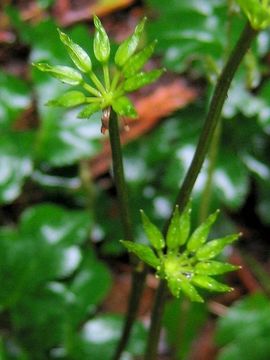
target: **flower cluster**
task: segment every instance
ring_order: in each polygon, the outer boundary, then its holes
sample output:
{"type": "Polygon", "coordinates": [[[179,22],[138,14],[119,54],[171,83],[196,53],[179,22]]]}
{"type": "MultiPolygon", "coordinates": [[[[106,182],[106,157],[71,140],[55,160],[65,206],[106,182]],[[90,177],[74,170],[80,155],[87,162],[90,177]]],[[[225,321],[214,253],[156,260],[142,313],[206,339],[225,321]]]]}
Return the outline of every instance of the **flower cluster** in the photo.
{"type": "Polygon", "coordinates": [[[239,5],[248,18],[250,22],[252,27],[256,30],[261,30],[267,28],[270,24],[270,1],[268,0],[236,0],[239,5]]]}
{"type": "Polygon", "coordinates": [[[212,276],[219,275],[231,271],[236,270],[238,267],[231,264],[213,260],[229,244],[235,241],[239,235],[235,234],[206,242],[211,228],[217,217],[219,210],[211,215],[190,235],[190,215],[191,209],[189,204],[180,216],[178,207],[176,207],[166,235],[166,241],[160,231],[149,219],[142,210],[141,214],[144,230],[153,248],[146,245],[127,241],[121,241],[124,246],[131,252],[135,254],[143,261],[155,269],[157,274],[160,278],[165,279],[172,294],[178,298],[182,291],[191,301],[203,302],[203,299],[196,289],[198,287],[213,291],[222,292],[231,291],[230,287],[215,280],[212,276]]]}
{"type": "Polygon", "coordinates": [[[94,38],[93,49],[95,57],[101,65],[103,70],[103,81],[93,71],[91,58],[79,45],[75,43],[64,33],[58,30],[60,38],[77,69],[71,67],[58,65],[54,66],[44,63],[38,63],[32,64],[41,71],[45,72],[65,83],[74,86],[81,86],[86,92],[75,90],[69,91],[57,98],[49,101],[48,105],[54,106],[71,107],[85,104],[86,105],[78,115],[79,118],[88,118],[94,113],[101,110],[104,112],[102,129],[102,133],[106,130],[107,126],[105,119],[108,118],[111,106],[120,117],[137,118],[137,113],[132,103],[126,94],[153,82],[162,74],[163,69],[157,69],[147,72],[141,71],[143,67],[153,53],[157,41],[154,41],[143,48],[139,51],[137,51],[142,34],[145,26],[146,18],[143,18],[140,23],[136,26],[134,33],[131,35],[119,45],[114,58],[115,67],[112,73],[109,68],[110,50],[110,42],[105,30],[97,16],[94,16],[95,33],[94,38]],[[90,84],[84,79],[86,78],[90,79],[90,84]]]}

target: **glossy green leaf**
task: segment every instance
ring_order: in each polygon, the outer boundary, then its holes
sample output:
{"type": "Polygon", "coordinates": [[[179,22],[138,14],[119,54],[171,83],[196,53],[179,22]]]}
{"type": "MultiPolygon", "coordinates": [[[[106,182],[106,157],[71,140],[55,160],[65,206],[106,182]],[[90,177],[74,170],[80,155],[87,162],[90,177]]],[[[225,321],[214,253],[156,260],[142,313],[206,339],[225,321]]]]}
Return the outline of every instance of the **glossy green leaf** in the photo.
{"type": "Polygon", "coordinates": [[[196,256],[200,261],[212,259],[222,252],[225,247],[235,241],[239,238],[239,234],[232,234],[234,235],[229,235],[223,238],[213,240],[209,242],[197,250],[199,251],[196,252],[196,256]]]}
{"type": "Polygon", "coordinates": [[[76,70],[70,67],[58,65],[54,66],[44,63],[34,63],[33,65],[38,69],[43,72],[47,73],[64,83],[66,84],[73,85],[79,85],[82,81],[83,80],[81,74],[76,70]]]}
{"type": "Polygon", "coordinates": [[[136,118],[139,116],[138,115],[135,108],[133,104],[129,98],[125,96],[120,96],[122,97],[116,98],[117,99],[113,100],[112,107],[115,112],[121,116],[132,118],[136,118]]]}
{"type": "Polygon", "coordinates": [[[133,76],[140,70],[142,69],[142,68],[150,58],[152,55],[154,51],[157,41],[158,40],[155,40],[145,47],[140,51],[131,57],[129,59],[126,63],[123,68],[123,72],[126,78],[133,76]]]}
{"type": "MultiPolygon", "coordinates": [[[[70,344],[69,354],[73,360],[86,360],[90,358],[92,360],[111,359],[114,353],[118,341],[120,337],[123,324],[123,319],[121,316],[117,315],[106,314],[97,316],[93,319],[85,323],[83,326],[79,336],[74,338],[73,344],[70,344]]],[[[138,322],[135,322],[130,341],[125,353],[128,356],[141,356],[144,352],[146,335],[146,331],[142,324],[138,322]]]]}
{"type": "Polygon", "coordinates": [[[1,170],[0,177],[0,203],[9,203],[19,196],[25,180],[32,172],[32,155],[31,155],[33,143],[33,134],[29,132],[7,133],[2,132],[0,136],[0,166],[1,170]]]}
{"type": "Polygon", "coordinates": [[[71,107],[76,106],[82,104],[86,101],[86,97],[82,92],[78,91],[69,91],[67,92],[55,99],[50,100],[46,105],[53,106],[71,107]]]}
{"type": "Polygon", "coordinates": [[[257,294],[249,295],[234,304],[229,308],[227,313],[222,317],[218,319],[216,334],[215,338],[218,345],[222,347],[217,360],[237,360],[241,358],[249,360],[267,360],[270,353],[269,335],[270,329],[270,303],[268,298],[264,294],[257,294]]]}
{"type": "Polygon", "coordinates": [[[133,55],[137,48],[143,32],[146,20],[145,16],[136,27],[133,34],[126,39],[123,43],[121,43],[115,55],[115,64],[120,67],[122,67],[132,55],[133,55]]]}
{"type": "Polygon", "coordinates": [[[85,106],[80,113],[79,113],[77,117],[80,119],[84,119],[89,118],[95,113],[101,110],[101,104],[99,103],[92,103],[90,104],[85,106]]]}
{"type": "Polygon", "coordinates": [[[194,275],[191,280],[192,284],[194,284],[194,285],[210,291],[223,292],[231,291],[233,289],[232,288],[226,285],[221,283],[210,277],[205,275],[194,275]]]}
{"type": "Polygon", "coordinates": [[[101,22],[97,16],[94,16],[94,23],[96,31],[95,30],[94,45],[94,51],[96,59],[102,63],[106,63],[109,59],[110,53],[110,44],[109,39],[105,30],[101,22]]]}
{"type": "Polygon", "coordinates": [[[154,82],[161,76],[164,71],[163,69],[157,69],[147,72],[142,72],[138,73],[131,77],[126,80],[124,84],[124,90],[127,92],[131,92],[141,88],[154,82]]]}
{"type": "Polygon", "coordinates": [[[187,244],[187,249],[192,252],[197,251],[206,241],[212,226],[216,220],[219,213],[219,209],[217,211],[209,216],[192,234],[187,244]]]}
{"type": "Polygon", "coordinates": [[[133,253],[143,261],[152,267],[156,268],[160,265],[160,261],[149,246],[142,244],[136,243],[129,241],[125,241],[121,240],[122,245],[126,247],[128,251],[133,253]]]}
{"type": "Polygon", "coordinates": [[[200,262],[196,265],[194,270],[196,274],[203,275],[219,275],[221,274],[239,269],[239,266],[236,266],[229,263],[225,263],[216,261],[209,261],[205,262],[200,262]]]}
{"type": "Polygon", "coordinates": [[[143,211],[142,209],[141,211],[141,219],[142,217],[143,228],[146,234],[148,239],[153,247],[157,250],[161,250],[165,247],[165,243],[164,238],[160,230],[154,225],[143,211]]]}
{"type": "Polygon", "coordinates": [[[236,1],[244,12],[248,18],[251,24],[254,29],[259,30],[267,28],[270,24],[270,12],[269,5],[268,1],[252,0],[236,0],[236,1]]]}
{"type": "Polygon", "coordinates": [[[89,56],[84,49],[82,49],[79,45],[75,43],[70,39],[68,35],[62,32],[58,29],[58,31],[60,39],[65,46],[68,52],[71,59],[76,66],[79,70],[85,73],[90,72],[92,69],[92,64],[91,60],[89,56]]]}

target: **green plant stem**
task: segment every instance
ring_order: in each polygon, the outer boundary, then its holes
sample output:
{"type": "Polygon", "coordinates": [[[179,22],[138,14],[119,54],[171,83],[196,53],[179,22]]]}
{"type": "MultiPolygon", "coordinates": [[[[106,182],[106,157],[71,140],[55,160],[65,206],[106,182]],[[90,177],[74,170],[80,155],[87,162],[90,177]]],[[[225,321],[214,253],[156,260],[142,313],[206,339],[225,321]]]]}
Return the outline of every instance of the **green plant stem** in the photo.
{"type": "MultiPolygon", "coordinates": [[[[132,241],[134,240],[131,221],[130,210],[128,200],[128,193],[124,175],[122,152],[118,123],[117,115],[111,108],[111,112],[109,124],[109,132],[113,163],[113,170],[120,210],[121,219],[123,227],[125,239],[132,241]]],[[[116,360],[120,359],[120,357],[128,342],[130,335],[137,313],[141,296],[144,286],[146,271],[145,266],[134,257],[132,257],[131,260],[133,264],[132,282],[127,311],[121,337],[119,342],[113,359],[116,360]]]]}
{"type": "Polygon", "coordinates": [[[221,125],[221,121],[219,121],[215,131],[210,145],[209,152],[208,160],[209,162],[207,169],[207,175],[205,185],[203,190],[201,199],[200,203],[199,220],[200,223],[204,221],[207,217],[210,205],[212,193],[212,189],[213,177],[217,158],[221,131],[222,126],[221,125]]]}
{"type": "Polygon", "coordinates": [[[120,211],[121,220],[123,227],[124,235],[125,239],[129,240],[133,240],[133,234],[131,221],[130,210],[128,200],[128,193],[126,184],[125,180],[123,164],[122,151],[120,139],[117,114],[111,109],[109,124],[109,133],[112,155],[113,174],[117,193],[120,211]]]}
{"type": "MultiPolygon", "coordinates": [[[[184,210],[189,200],[193,188],[200,171],[216,128],[221,115],[222,108],[227,97],[227,93],[235,73],[243,58],[249,48],[252,41],[258,33],[256,30],[252,29],[249,23],[248,23],[243,30],[241,35],[232,52],[217,82],[211,101],[204,125],[199,139],[197,147],[190,166],[188,170],[176,199],[175,205],[178,205],[180,213],[184,210]]],[[[161,327],[161,323],[166,296],[166,288],[164,284],[164,279],[159,284],[151,316],[151,322],[148,337],[147,346],[144,359],[147,360],[156,360],[157,356],[157,348],[161,327]]],[[[165,230],[166,233],[168,224],[166,225],[165,230]]]]}

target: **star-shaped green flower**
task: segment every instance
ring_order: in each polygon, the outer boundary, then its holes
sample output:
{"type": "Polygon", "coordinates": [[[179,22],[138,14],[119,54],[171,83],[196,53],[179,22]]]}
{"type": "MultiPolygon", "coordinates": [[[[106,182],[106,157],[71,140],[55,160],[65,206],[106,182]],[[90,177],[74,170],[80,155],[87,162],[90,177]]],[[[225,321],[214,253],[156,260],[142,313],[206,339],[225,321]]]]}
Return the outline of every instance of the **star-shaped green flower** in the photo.
{"type": "Polygon", "coordinates": [[[96,58],[101,65],[103,70],[103,80],[99,79],[97,75],[93,72],[91,57],[79,45],[75,43],[62,31],[58,30],[60,38],[77,69],[71,67],[58,65],[54,66],[44,63],[38,63],[32,64],[41,71],[45,72],[65,83],[74,86],[81,86],[85,91],[74,90],[67,92],[59,97],[48,102],[48,105],[55,106],[72,107],[80,105],[86,105],[77,116],[80,118],[88,118],[94,113],[101,110],[104,112],[103,116],[102,133],[106,130],[107,126],[106,119],[108,119],[111,106],[120,117],[137,118],[137,113],[132,103],[126,94],[134,91],[157,80],[163,72],[163,69],[157,69],[147,72],[141,71],[143,67],[153,53],[156,44],[156,40],[149,44],[139,51],[137,51],[147,18],[143,18],[136,27],[133,34],[128,37],[124,42],[119,45],[114,58],[115,67],[111,70],[109,69],[110,49],[110,41],[98,17],[94,16],[95,34],[94,39],[93,50],[96,58]]]}
{"type": "Polygon", "coordinates": [[[236,0],[239,5],[248,18],[250,22],[252,27],[256,30],[261,30],[267,28],[270,24],[270,1],[268,0],[236,0]]]}
{"type": "Polygon", "coordinates": [[[166,235],[166,241],[158,228],[150,221],[146,215],[142,211],[142,218],[144,230],[153,248],[146,245],[127,241],[121,241],[124,246],[130,251],[137,255],[140,259],[152,267],[156,269],[157,276],[167,281],[169,289],[174,296],[178,297],[182,291],[191,301],[203,302],[204,300],[195,288],[198,287],[213,291],[222,292],[231,291],[230,287],[215,280],[212,276],[219,275],[231,271],[236,270],[238,267],[231,264],[213,260],[229,244],[235,241],[239,237],[238,233],[207,242],[207,238],[211,228],[217,217],[219,210],[211,215],[190,235],[190,205],[188,205],[182,215],[179,214],[178,207],[176,207],[166,235]]]}

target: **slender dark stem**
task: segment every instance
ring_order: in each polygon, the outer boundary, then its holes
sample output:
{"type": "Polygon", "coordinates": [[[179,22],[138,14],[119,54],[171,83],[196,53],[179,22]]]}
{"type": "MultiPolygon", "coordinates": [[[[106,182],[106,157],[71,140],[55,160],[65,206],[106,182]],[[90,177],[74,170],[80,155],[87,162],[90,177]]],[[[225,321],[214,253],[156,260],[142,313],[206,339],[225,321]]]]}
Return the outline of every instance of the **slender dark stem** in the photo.
{"type": "Polygon", "coordinates": [[[117,193],[120,211],[121,220],[123,227],[124,235],[125,239],[129,240],[133,240],[133,234],[131,221],[130,210],[128,200],[128,193],[124,173],[122,153],[118,123],[117,114],[111,108],[111,113],[109,123],[109,132],[112,156],[113,171],[116,189],[117,189],[117,193]]]}
{"type": "MultiPolygon", "coordinates": [[[[122,226],[123,224],[124,236],[126,240],[134,241],[128,198],[128,193],[124,173],[121,144],[118,123],[117,115],[111,108],[111,112],[109,124],[109,132],[113,163],[113,171],[119,204],[122,226]]],[[[141,296],[144,286],[146,271],[145,266],[140,262],[138,262],[136,258],[132,257],[131,260],[133,264],[132,282],[127,311],[121,337],[114,355],[113,359],[116,360],[120,359],[120,357],[128,342],[130,335],[137,313],[141,296]]]]}
{"type": "MultiPolygon", "coordinates": [[[[247,24],[243,31],[230,56],[219,78],[214,91],[206,118],[198,143],[193,159],[182,184],[175,203],[179,205],[179,211],[182,212],[188,203],[191,193],[204,161],[212,138],[219,121],[222,109],[225,101],[227,97],[227,93],[235,73],[245,54],[249,48],[252,41],[258,33],[247,24]]],[[[150,328],[148,337],[148,341],[145,356],[145,360],[156,360],[157,356],[157,348],[159,336],[161,328],[162,312],[165,303],[166,293],[166,288],[162,279],[158,288],[152,312],[150,328]],[[161,307],[161,311],[157,311],[157,307],[161,307]]],[[[164,227],[166,232],[168,224],[164,227]]]]}

